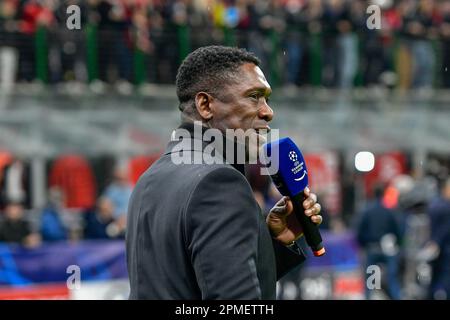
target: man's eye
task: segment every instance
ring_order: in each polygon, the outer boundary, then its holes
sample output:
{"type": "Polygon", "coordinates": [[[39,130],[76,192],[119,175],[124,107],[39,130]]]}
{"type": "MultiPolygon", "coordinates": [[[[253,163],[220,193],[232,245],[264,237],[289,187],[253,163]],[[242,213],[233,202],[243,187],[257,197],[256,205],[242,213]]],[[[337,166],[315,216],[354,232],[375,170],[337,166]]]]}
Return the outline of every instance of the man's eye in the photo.
{"type": "Polygon", "coordinates": [[[253,95],[252,93],[249,97],[256,100],[259,100],[259,96],[260,98],[259,94],[255,93],[253,95]]]}

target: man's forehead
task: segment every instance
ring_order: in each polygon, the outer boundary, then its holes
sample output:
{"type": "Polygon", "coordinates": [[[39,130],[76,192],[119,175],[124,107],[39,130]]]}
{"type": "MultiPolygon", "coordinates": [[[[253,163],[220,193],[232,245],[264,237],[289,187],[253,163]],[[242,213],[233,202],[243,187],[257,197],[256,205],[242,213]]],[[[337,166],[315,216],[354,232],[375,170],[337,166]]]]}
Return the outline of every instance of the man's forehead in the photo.
{"type": "Polygon", "coordinates": [[[271,91],[271,88],[263,72],[260,68],[260,67],[252,63],[247,63],[242,66],[245,75],[245,79],[248,81],[247,85],[251,85],[255,87],[265,88],[266,90],[271,91]]]}
{"type": "Polygon", "coordinates": [[[262,83],[269,88],[270,88],[270,86],[267,80],[266,79],[264,74],[262,70],[257,66],[255,66],[255,70],[257,74],[259,79],[262,83]]]}

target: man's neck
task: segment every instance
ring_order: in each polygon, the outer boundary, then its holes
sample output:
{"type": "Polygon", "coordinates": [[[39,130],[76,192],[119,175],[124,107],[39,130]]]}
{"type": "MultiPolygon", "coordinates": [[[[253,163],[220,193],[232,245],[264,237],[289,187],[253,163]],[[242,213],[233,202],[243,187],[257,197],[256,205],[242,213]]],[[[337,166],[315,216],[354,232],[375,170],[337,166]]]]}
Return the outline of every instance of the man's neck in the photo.
{"type": "MultiPolygon", "coordinates": [[[[212,141],[204,139],[205,132],[210,129],[215,129],[213,128],[209,128],[204,125],[201,121],[197,121],[193,122],[186,121],[181,123],[178,129],[183,129],[188,131],[193,139],[198,139],[202,140],[204,149],[209,143],[212,143],[212,141]],[[200,136],[197,135],[201,132],[200,136]]],[[[234,154],[234,159],[230,159],[227,155],[226,151],[227,149],[227,142],[229,145],[230,141],[226,139],[225,135],[219,131],[223,140],[221,145],[222,150],[218,150],[220,155],[226,160],[236,169],[245,175],[245,163],[238,163],[237,158],[237,147],[235,142],[233,142],[234,154]]]]}

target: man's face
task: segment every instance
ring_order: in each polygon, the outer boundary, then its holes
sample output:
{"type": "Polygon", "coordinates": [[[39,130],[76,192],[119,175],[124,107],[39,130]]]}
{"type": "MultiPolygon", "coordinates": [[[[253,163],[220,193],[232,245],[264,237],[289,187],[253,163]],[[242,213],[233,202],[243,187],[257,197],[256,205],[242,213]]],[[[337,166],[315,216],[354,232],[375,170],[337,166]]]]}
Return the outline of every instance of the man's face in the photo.
{"type": "Polygon", "coordinates": [[[241,129],[242,131],[236,133],[238,143],[245,144],[245,154],[247,160],[257,158],[260,147],[266,142],[265,137],[258,133],[266,133],[270,130],[269,123],[273,117],[273,111],[268,104],[268,98],[272,91],[261,69],[253,63],[245,63],[240,68],[237,82],[229,84],[223,87],[219,100],[216,96],[210,106],[213,116],[210,122],[211,127],[216,128],[225,133],[227,129],[241,129]]]}
{"type": "Polygon", "coordinates": [[[18,204],[11,204],[7,206],[5,210],[6,216],[9,220],[14,221],[16,221],[22,219],[23,215],[23,209],[22,205],[18,204]]]}
{"type": "MultiPolygon", "coordinates": [[[[273,111],[268,104],[268,98],[272,91],[269,84],[260,68],[252,63],[245,63],[240,67],[239,82],[224,86],[220,101],[216,97],[211,103],[211,108],[213,116],[209,124],[213,127],[219,129],[223,132],[227,129],[241,129],[245,131],[252,129],[256,131],[262,130],[267,132],[270,130],[269,123],[273,117],[273,111]]],[[[258,135],[259,145],[266,140],[258,135]]]]}

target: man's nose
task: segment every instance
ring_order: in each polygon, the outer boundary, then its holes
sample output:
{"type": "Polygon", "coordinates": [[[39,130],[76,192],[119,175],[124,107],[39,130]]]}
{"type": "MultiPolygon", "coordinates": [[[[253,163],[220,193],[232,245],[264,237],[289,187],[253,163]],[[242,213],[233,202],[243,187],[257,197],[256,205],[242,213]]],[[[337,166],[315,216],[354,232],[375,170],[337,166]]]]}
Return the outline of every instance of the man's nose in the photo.
{"type": "Polygon", "coordinates": [[[259,116],[260,118],[265,120],[265,121],[269,122],[272,120],[273,116],[273,111],[267,103],[267,102],[264,101],[264,102],[261,108],[260,107],[259,116]]]}

